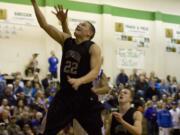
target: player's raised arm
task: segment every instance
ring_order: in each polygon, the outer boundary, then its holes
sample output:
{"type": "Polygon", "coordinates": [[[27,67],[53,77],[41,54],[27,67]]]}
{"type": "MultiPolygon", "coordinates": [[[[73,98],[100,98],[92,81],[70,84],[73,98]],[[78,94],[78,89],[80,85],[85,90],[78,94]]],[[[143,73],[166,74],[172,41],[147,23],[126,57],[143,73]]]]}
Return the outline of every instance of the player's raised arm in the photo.
{"type": "Polygon", "coordinates": [[[36,16],[39,24],[41,28],[45,30],[52,38],[62,45],[63,45],[65,40],[69,37],[71,36],[67,34],[59,31],[58,29],[53,26],[48,24],[44,16],[38,6],[36,1],[38,0],[31,0],[36,16]]]}
{"type": "Polygon", "coordinates": [[[60,22],[62,26],[63,32],[67,33],[67,34],[71,35],[71,33],[69,29],[67,21],[68,9],[65,10],[65,12],[62,5],[59,5],[54,7],[56,12],[52,11],[53,14],[57,17],[60,22]]]}

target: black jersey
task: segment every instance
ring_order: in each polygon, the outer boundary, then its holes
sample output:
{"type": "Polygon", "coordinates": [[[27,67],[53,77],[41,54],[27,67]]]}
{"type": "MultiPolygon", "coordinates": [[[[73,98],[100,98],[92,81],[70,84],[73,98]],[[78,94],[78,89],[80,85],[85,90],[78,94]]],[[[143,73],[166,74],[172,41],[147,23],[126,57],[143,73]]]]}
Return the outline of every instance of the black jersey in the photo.
{"type": "MultiPolygon", "coordinates": [[[[116,120],[114,116],[112,118],[111,128],[110,131],[111,135],[133,135],[127,131],[128,130],[124,128],[122,124],[121,126],[121,123],[120,123],[116,120]]],[[[132,125],[134,124],[134,119],[133,118],[134,112],[137,110],[133,108],[131,108],[123,115],[123,119],[127,122],[132,125]]]]}
{"type": "MultiPolygon", "coordinates": [[[[89,41],[85,41],[80,44],[77,45],[75,41],[76,40],[72,38],[68,38],[65,42],[64,44],[62,53],[63,53],[62,57],[61,66],[61,72],[60,70],[61,76],[61,86],[62,90],[64,89],[68,89],[72,90],[72,86],[68,83],[67,78],[67,76],[69,76],[73,78],[78,78],[83,76],[90,72],[90,56],[89,52],[90,46],[94,44],[94,42],[87,40],[89,41]]],[[[79,88],[79,90],[82,89],[90,89],[92,86],[92,82],[90,83],[81,85],[79,88]]]]}

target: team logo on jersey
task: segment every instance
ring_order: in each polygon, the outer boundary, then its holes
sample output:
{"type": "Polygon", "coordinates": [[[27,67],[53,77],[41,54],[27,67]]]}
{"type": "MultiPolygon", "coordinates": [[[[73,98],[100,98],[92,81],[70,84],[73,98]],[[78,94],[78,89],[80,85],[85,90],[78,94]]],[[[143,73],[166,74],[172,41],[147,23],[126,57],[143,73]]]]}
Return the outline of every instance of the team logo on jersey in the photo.
{"type": "Polygon", "coordinates": [[[81,55],[77,52],[73,50],[70,50],[66,52],[65,57],[66,59],[71,58],[75,60],[79,63],[81,59],[81,55]]]}

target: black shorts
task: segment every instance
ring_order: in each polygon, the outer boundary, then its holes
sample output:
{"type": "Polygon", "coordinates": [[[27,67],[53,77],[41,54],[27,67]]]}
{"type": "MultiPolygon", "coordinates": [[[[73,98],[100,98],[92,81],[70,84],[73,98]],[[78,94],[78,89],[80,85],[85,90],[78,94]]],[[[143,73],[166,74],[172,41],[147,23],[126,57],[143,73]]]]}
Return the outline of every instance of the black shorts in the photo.
{"type": "Polygon", "coordinates": [[[86,131],[89,135],[102,135],[101,130],[101,128],[103,125],[101,118],[101,111],[103,108],[102,104],[98,101],[98,98],[96,94],[95,94],[91,91],[84,93],[77,92],[73,93],[65,93],[61,91],[56,94],[49,108],[47,116],[46,127],[44,135],[55,135],[75,118],[81,125],[86,131]]]}

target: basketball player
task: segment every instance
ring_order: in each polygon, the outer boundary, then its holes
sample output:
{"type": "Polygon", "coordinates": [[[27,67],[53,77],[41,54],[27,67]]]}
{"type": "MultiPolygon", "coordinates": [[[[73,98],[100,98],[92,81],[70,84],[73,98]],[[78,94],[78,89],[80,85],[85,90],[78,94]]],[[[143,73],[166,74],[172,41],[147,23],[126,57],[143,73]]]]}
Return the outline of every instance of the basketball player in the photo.
{"type": "MultiPolygon", "coordinates": [[[[102,101],[103,101],[103,99],[104,95],[108,93],[110,89],[108,85],[108,81],[107,78],[102,69],[99,72],[99,73],[97,77],[93,82],[93,86],[92,90],[97,94],[99,95],[99,100],[102,101]]],[[[55,8],[56,12],[52,12],[58,19],[60,22],[62,26],[63,32],[67,33],[71,35],[71,33],[68,26],[67,21],[67,19],[68,9],[65,10],[65,13],[62,5],[57,5],[59,6],[55,6],[55,8]]],[[[86,132],[80,125],[76,119],[74,119],[73,122],[74,135],[84,135],[88,134],[86,132]]],[[[103,63],[103,58],[101,58],[101,66],[103,63]]]]}
{"type": "Polygon", "coordinates": [[[79,24],[76,28],[74,33],[75,39],[71,37],[71,35],[61,32],[53,26],[48,24],[45,18],[39,8],[35,0],[31,0],[33,5],[36,16],[40,26],[56,41],[61,44],[63,52],[61,64],[61,81],[60,79],[61,85],[61,90],[57,93],[52,102],[48,110],[44,135],[55,135],[62,129],[70,122],[71,122],[73,118],[77,119],[78,121],[86,131],[90,135],[102,135],[101,130],[102,124],[101,115],[102,105],[99,101],[95,93],[91,90],[92,86],[92,82],[97,76],[101,66],[101,56],[100,47],[90,40],[94,37],[95,32],[95,28],[90,22],[86,21],[79,24]]]}
{"type": "Polygon", "coordinates": [[[123,88],[119,93],[118,97],[119,103],[119,108],[117,112],[112,112],[112,113],[109,118],[108,123],[109,126],[108,127],[106,133],[106,135],[141,135],[142,133],[142,116],[141,112],[136,110],[136,109],[131,107],[131,103],[133,98],[133,94],[129,87],[125,88],[123,88]]]}

